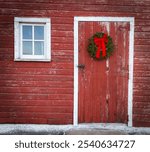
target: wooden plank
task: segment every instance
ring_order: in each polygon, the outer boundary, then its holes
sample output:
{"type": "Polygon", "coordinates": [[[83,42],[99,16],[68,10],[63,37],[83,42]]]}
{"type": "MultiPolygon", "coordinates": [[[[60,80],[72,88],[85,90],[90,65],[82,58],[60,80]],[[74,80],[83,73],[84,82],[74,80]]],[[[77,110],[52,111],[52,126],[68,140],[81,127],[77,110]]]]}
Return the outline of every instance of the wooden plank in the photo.
{"type": "Polygon", "coordinates": [[[47,94],[73,94],[73,89],[64,87],[62,88],[56,87],[52,88],[48,87],[39,87],[33,86],[35,87],[1,87],[0,90],[1,93],[30,93],[28,94],[32,93],[47,94]]]}
{"type": "Polygon", "coordinates": [[[52,48],[54,50],[60,50],[58,51],[65,50],[73,50],[73,45],[71,44],[57,43],[53,43],[52,48]]]}
{"type": "Polygon", "coordinates": [[[73,31],[73,25],[71,24],[63,24],[59,23],[61,24],[52,24],[53,26],[52,25],[52,30],[63,31],[73,31]]]}
{"type": "Polygon", "coordinates": [[[49,74],[45,75],[30,75],[20,74],[18,78],[18,74],[0,74],[0,79],[3,80],[13,80],[24,81],[22,82],[26,81],[30,81],[28,82],[33,81],[40,81],[38,80],[46,82],[44,81],[59,81],[57,82],[62,81],[68,81],[66,80],[70,81],[69,80],[73,82],[73,76],[71,75],[47,75],[49,74]]]}
{"type": "Polygon", "coordinates": [[[100,6],[101,7],[101,11],[120,12],[118,11],[125,12],[149,12],[148,6],[144,6],[144,4],[142,7],[138,5],[134,6],[128,5],[130,6],[124,5],[118,5],[118,7],[115,3],[115,5],[111,5],[110,2],[108,5],[100,4],[96,4],[86,5],[81,3],[79,4],[71,4],[71,8],[69,3],[64,4],[62,3],[55,4],[53,3],[46,3],[48,4],[43,3],[39,4],[40,3],[30,3],[30,6],[29,3],[24,2],[23,5],[21,3],[13,2],[0,2],[1,6],[1,8],[11,8],[20,9],[25,10],[23,9],[36,10],[49,10],[47,9],[54,10],[66,10],[70,11],[74,10],[78,11],[82,10],[87,11],[99,11],[100,6]]]}
{"type": "Polygon", "coordinates": [[[150,54],[150,52],[145,52],[141,50],[142,51],[135,52],[135,58],[149,58],[150,54]]]}
{"type": "Polygon", "coordinates": [[[18,67],[20,68],[12,68],[14,69],[10,68],[0,69],[0,73],[11,74],[20,74],[35,75],[46,75],[44,74],[50,75],[48,74],[53,75],[73,75],[73,71],[72,71],[68,69],[58,69],[60,70],[56,69],[52,69],[40,68],[41,69],[37,68],[24,68],[18,67]]]}
{"type": "MultiPolygon", "coordinates": [[[[142,58],[139,57],[137,58],[135,58],[135,65],[140,65],[140,63],[142,67],[142,65],[145,66],[147,65],[150,64],[150,59],[148,58],[144,58],[140,57],[142,58]]],[[[143,70],[144,70],[144,69],[143,68],[143,70]]]]}
{"type": "Polygon", "coordinates": [[[84,99],[84,103],[85,109],[84,107],[85,113],[85,122],[88,123],[93,121],[92,118],[93,120],[92,114],[93,116],[93,104],[95,104],[95,100],[93,86],[94,85],[93,82],[93,73],[94,75],[93,70],[94,68],[93,63],[90,57],[89,56],[88,51],[87,53],[88,40],[91,36],[93,33],[93,23],[91,22],[84,22],[85,26],[84,33],[85,31],[84,40],[84,45],[85,45],[82,51],[85,58],[85,68],[84,73],[85,71],[84,76],[84,84],[82,85],[85,85],[84,89],[85,93],[84,91],[85,98],[84,99]]]}
{"type": "MultiPolygon", "coordinates": [[[[74,20],[73,19],[72,17],[67,17],[66,15],[65,19],[64,19],[61,18],[63,17],[64,18],[64,16],[63,14],[62,17],[56,17],[58,16],[54,15],[54,17],[52,15],[51,19],[53,20],[53,24],[69,24],[73,25],[74,20]]],[[[57,14],[57,13],[56,12],[56,14],[57,14]]],[[[72,25],[72,27],[73,27],[73,26],[72,25]]]]}
{"type": "MultiPolygon", "coordinates": [[[[92,77],[91,81],[92,87],[92,93],[91,100],[92,104],[91,106],[93,110],[92,111],[92,122],[96,122],[97,123],[101,122],[101,121],[103,117],[103,103],[102,98],[101,100],[102,95],[100,91],[101,91],[101,77],[99,77],[99,76],[101,72],[101,65],[96,62],[98,61],[93,60],[92,63],[91,71],[92,77]]],[[[90,36],[90,37],[97,32],[100,32],[101,30],[101,24],[98,22],[93,22],[93,30],[90,36]]]]}
{"type": "MultiPolygon", "coordinates": [[[[37,17],[46,16],[54,17],[53,21],[54,19],[55,21],[55,17],[63,17],[64,19],[64,16],[67,17],[82,16],[114,16],[112,17],[117,16],[117,17],[120,16],[133,16],[138,19],[136,19],[136,23],[144,24],[149,25],[149,23],[145,22],[143,19],[147,20],[148,19],[150,18],[150,14],[145,12],[144,13],[124,12],[120,12],[120,14],[114,11],[114,12],[105,11],[97,12],[93,10],[94,11],[89,11],[87,12],[83,10],[77,11],[71,11],[63,10],[59,11],[55,10],[29,10],[27,9],[22,11],[21,9],[13,9],[1,8],[0,10],[0,14],[8,16],[7,15],[11,16],[10,15],[11,13],[12,17],[14,15],[19,14],[23,16],[24,16],[25,13],[28,16],[32,15],[37,17]],[[141,20],[142,19],[142,22],[141,20]]],[[[64,21],[63,19],[63,23],[67,23],[67,24],[72,22],[72,20],[68,21],[68,18],[67,21],[64,21]]],[[[0,23],[5,23],[7,26],[7,23],[8,21],[3,22],[3,21],[0,23]]],[[[60,23],[62,22],[58,21],[59,24],[62,24],[60,23]]],[[[11,23],[12,25],[12,22],[11,23]]]]}
{"type": "Polygon", "coordinates": [[[25,118],[27,119],[21,118],[13,118],[14,122],[13,120],[13,123],[18,124],[40,124],[41,123],[46,124],[47,122],[47,120],[46,119],[32,118],[25,118]]]}
{"type": "MultiPolygon", "coordinates": [[[[120,30],[119,29],[117,35],[118,37],[118,42],[117,63],[117,96],[117,121],[120,122],[127,122],[127,101],[128,97],[127,93],[128,89],[127,84],[128,86],[128,76],[126,75],[126,71],[128,71],[128,52],[127,52],[129,48],[128,47],[128,37],[129,39],[128,31],[124,29],[120,30]]],[[[118,29],[121,26],[127,27],[127,23],[117,23],[118,29]]],[[[128,75],[128,72],[127,73],[128,75]]]]}
{"type": "Polygon", "coordinates": [[[51,113],[39,113],[23,112],[9,112],[11,113],[5,112],[0,112],[0,117],[3,118],[10,118],[12,117],[25,119],[28,118],[33,118],[37,119],[35,118],[43,119],[41,118],[49,119],[49,118],[53,119],[57,118],[62,119],[72,119],[72,114],[70,113],[55,113],[57,114],[51,113]]]}
{"type": "Polygon", "coordinates": [[[135,83],[137,84],[134,84],[134,89],[138,89],[141,90],[139,89],[146,90],[150,90],[150,84],[139,83],[135,83]]]}
{"type": "MultiPolygon", "coordinates": [[[[94,79],[95,77],[94,86],[93,90],[94,88],[96,92],[96,98],[95,100],[97,103],[100,102],[97,106],[98,107],[94,110],[97,110],[97,116],[98,114],[99,115],[98,111],[99,112],[100,110],[100,117],[96,116],[98,117],[97,121],[98,123],[99,119],[100,119],[100,122],[102,122],[106,123],[108,119],[108,105],[106,101],[107,86],[107,82],[106,67],[106,61],[104,60],[102,61],[95,61],[94,64],[95,71],[94,76],[95,74],[94,79]]],[[[99,28],[97,24],[95,31],[93,32],[106,32],[107,34],[107,29],[105,23],[101,22],[99,22],[99,28]]]]}
{"type": "Polygon", "coordinates": [[[47,123],[49,124],[53,124],[57,125],[61,124],[59,125],[64,124],[72,124],[73,122],[73,120],[71,119],[62,119],[57,118],[53,119],[48,119],[47,123]]]}
{"type": "Polygon", "coordinates": [[[116,96],[117,92],[117,76],[118,78],[117,73],[117,63],[118,55],[117,57],[118,51],[118,50],[116,46],[118,45],[117,37],[117,33],[118,29],[117,30],[117,25],[114,21],[113,23],[110,23],[109,31],[110,31],[109,33],[113,40],[113,42],[115,46],[114,52],[113,54],[108,61],[109,63],[109,65],[107,69],[109,82],[109,93],[108,98],[109,96],[108,100],[109,108],[109,122],[116,122],[117,120],[117,94],[116,96]]]}
{"type": "Polygon", "coordinates": [[[139,18],[136,20],[135,21],[135,25],[141,26],[141,27],[145,26],[149,26],[150,24],[150,22],[146,22],[148,21],[145,19],[144,20],[139,18]]]}
{"type": "MultiPolygon", "coordinates": [[[[63,0],[36,0],[32,1],[28,0],[24,0],[24,3],[31,3],[29,4],[36,3],[40,3],[38,4],[45,3],[49,3],[60,4],[64,4],[69,3],[70,5],[75,4],[85,4],[83,5],[87,4],[85,5],[97,4],[101,4],[105,5],[110,3],[108,1],[100,0],[99,1],[95,0],[90,1],[82,0],[83,1],[77,0],[67,0],[69,1],[63,0]]],[[[143,6],[147,5],[146,6],[150,5],[149,0],[136,1],[130,0],[122,0],[121,2],[118,0],[112,0],[111,3],[113,5],[138,5],[142,6],[145,5],[143,6]]],[[[1,0],[1,2],[13,2],[22,3],[22,1],[20,0],[1,0]]]]}
{"type": "Polygon", "coordinates": [[[53,106],[45,106],[47,107],[43,106],[40,106],[40,108],[37,106],[25,106],[27,107],[21,106],[8,106],[10,107],[6,106],[1,106],[0,109],[1,112],[6,112],[4,111],[11,112],[16,112],[16,113],[21,111],[22,112],[31,112],[35,113],[36,111],[36,113],[41,112],[45,113],[49,112],[54,113],[72,113],[72,108],[69,106],[60,106],[62,107],[55,106],[51,107],[53,106]]]}
{"type": "Polygon", "coordinates": [[[67,37],[67,40],[66,37],[60,37],[62,38],[53,36],[52,39],[52,43],[62,43],[69,44],[73,44],[73,37],[67,37]]]}
{"type": "Polygon", "coordinates": [[[124,48],[124,56],[123,54],[124,61],[122,69],[123,70],[124,82],[124,92],[123,96],[124,100],[124,122],[127,123],[128,123],[129,115],[128,115],[130,112],[129,107],[128,109],[129,105],[127,104],[131,104],[128,102],[133,102],[129,100],[128,97],[129,96],[128,93],[129,87],[128,89],[129,85],[129,66],[130,62],[129,64],[130,57],[129,54],[130,44],[129,40],[130,42],[130,30],[128,30],[132,27],[129,26],[131,26],[129,22],[128,21],[125,25],[125,27],[129,27],[130,28],[125,30],[125,33],[123,30],[124,36],[124,43],[123,41],[124,48]]]}
{"type": "Polygon", "coordinates": [[[14,123],[14,119],[10,118],[0,118],[0,122],[1,124],[6,123],[4,124],[9,123],[14,123]]]}
{"type": "Polygon", "coordinates": [[[73,69],[73,65],[72,61],[71,63],[66,63],[62,62],[58,63],[53,62],[49,63],[43,62],[36,62],[36,63],[34,62],[30,63],[32,62],[28,62],[24,63],[26,62],[20,62],[8,61],[2,62],[4,61],[0,61],[0,63],[1,67],[10,68],[17,68],[21,67],[28,68],[48,68],[52,69],[50,68],[55,69],[73,69]]]}
{"type": "MultiPolygon", "coordinates": [[[[84,106],[85,100],[85,92],[84,94],[85,84],[84,86],[85,78],[84,80],[85,74],[84,69],[82,70],[83,69],[79,69],[78,75],[79,79],[79,83],[80,85],[78,86],[79,90],[78,99],[78,119],[79,123],[81,123],[85,121],[85,104],[84,106]]],[[[79,64],[85,64],[84,52],[85,48],[84,40],[85,38],[84,39],[85,35],[84,37],[85,33],[85,23],[83,22],[79,22],[79,29],[78,34],[79,32],[79,38],[78,36],[79,40],[78,42],[79,44],[79,53],[78,51],[79,55],[79,64]]]]}
{"type": "Polygon", "coordinates": [[[0,80],[0,86],[4,88],[2,89],[9,88],[13,88],[14,86],[14,90],[17,88],[31,88],[31,90],[34,86],[34,88],[37,87],[40,89],[49,88],[53,89],[57,88],[61,89],[62,88],[68,89],[67,88],[71,89],[73,86],[73,81],[65,81],[60,79],[59,81],[53,81],[55,80],[51,81],[24,81],[8,80],[0,80]]]}
{"type": "Polygon", "coordinates": [[[26,99],[28,100],[22,99],[17,100],[13,99],[2,99],[4,100],[0,100],[1,107],[2,106],[8,106],[6,107],[12,106],[12,104],[13,102],[13,105],[18,106],[25,106],[23,107],[30,106],[38,106],[36,107],[41,106],[60,106],[58,107],[65,106],[70,106],[70,108],[73,104],[73,101],[72,100],[64,99],[66,100],[61,99],[57,100],[59,99],[47,100],[39,100],[41,99],[37,100],[35,100],[29,99],[31,100],[26,99]]]}
{"type": "Polygon", "coordinates": [[[141,71],[135,71],[134,73],[134,77],[150,77],[150,71],[143,71],[145,72],[141,71]]]}
{"type": "Polygon", "coordinates": [[[148,102],[138,102],[134,103],[134,108],[143,108],[147,107],[150,108],[150,103],[148,102]]]}
{"type": "Polygon", "coordinates": [[[135,96],[134,94],[134,99],[133,100],[134,104],[136,102],[149,102],[150,100],[150,96],[138,95],[135,96]]]}
{"type": "Polygon", "coordinates": [[[58,95],[49,94],[33,94],[29,93],[31,94],[27,93],[29,94],[23,93],[16,94],[14,93],[2,93],[1,95],[0,93],[0,98],[3,102],[3,98],[5,101],[5,99],[8,100],[6,99],[12,100],[10,99],[17,100],[23,100],[21,99],[28,100],[64,100],[62,99],[67,100],[71,100],[73,99],[73,95],[69,94],[64,94],[66,95],[62,94],[56,94],[58,95]]]}
{"type": "Polygon", "coordinates": [[[146,115],[139,115],[135,114],[133,115],[134,117],[132,118],[136,121],[145,122],[150,122],[150,114],[146,115]]]}
{"type": "MultiPolygon", "coordinates": [[[[72,58],[73,58],[73,54],[72,50],[63,50],[57,49],[59,50],[53,50],[53,53],[52,51],[53,58],[56,58],[57,56],[60,57],[62,56],[64,58],[69,58],[70,59],[71,57],[72,61],[71,59],[70,63],[73,63],[73,59],[72,58]]],[[[61,62],[60,60],[59,62],[61,62]]],[[[52,59],[52,61],[53,61],[53,60],[52,59]]],[[[57,63],[58,63],[58,62],[57,61],[57,63]]]]}
{"type": "Polygon", "coordinates": [[[148,45],[150,43],[150,39],[141,39],[137,38],[139,39],[135,39],[135,45],[148,45]]]}
{"type": "Polygon", "coordinates": [[[143,65],[139,64],[135,64],[134,70],[139,71],[137,70],[145,72],[143,71],[149,71],[150,69],[149,64],[141,64],[143,65]]]}
{"type": "Polygon", "coordinates": [[[135,39],[146,39],[144,38],[149,39],[150,39],[150,33],[148,32],[135,32],[135,39]]]}
{"type": "Polygon", "coordinates": [[[137,121],[133,121],[133,125],[137,127],[141,127],[141,126],[145,127],[149,127],[150,126],[150,122],[137,121]]]}
{"type": "MultiPolygon", "coordinates": [[[[4,1],[6,0],[1,0],[1,2],[15,2],[22,3],[22,0],[8,0],[4,1]]],[[[37,3],[46,3],[50,1],[48,0],[34,0],[33,4],[34,3],[36,2],[37,3]]],[[[24,0],[25,3],[33,3],[29,0],[24,0]]]]}
{"type": "Polygon", "coordinates": [[[144,107],[146,108],[134,108],[134,113],[141,115],[143,114],[148,115],[150,114],[150,108],[148,107],[144,107]]]}
{"type": "Polygon", "coordinates": [[[150,77],[134,77],[134,84],[139,83],[149,84],[150,80],[150,77]]]}
{"type": "Polygon", "coordinates": [[[148,26],[135,26],[135,31],[138,32],[149,32],[150,31],[150,27],[148,26]]]}
{"type": "MultiPolygon", "coordinates": [[[[53,36],[56,37],[73,37],[73,31],[64,31],[52,30],[52,34],[51,32],[53,38],[53,36]]],[[[62,20],[62,18],[59,19],[62,20]]]]}
{"type": "Polygon", "coordinates": [[[135,50],[138,51],[149,52],[150,46],[148,45],[135,45],[135,50]]]}

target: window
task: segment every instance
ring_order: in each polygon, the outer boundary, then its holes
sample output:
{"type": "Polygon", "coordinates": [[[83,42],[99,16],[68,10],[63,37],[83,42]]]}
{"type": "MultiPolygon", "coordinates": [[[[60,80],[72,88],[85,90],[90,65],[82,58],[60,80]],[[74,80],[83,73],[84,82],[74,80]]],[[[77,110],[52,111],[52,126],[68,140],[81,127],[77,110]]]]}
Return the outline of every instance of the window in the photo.
{"type": "Polygon", "coordinates": [[[50,29],[50,19],[48,18],[20,18],[16,17],[15,20],[15,56],[14,54],[15,61],[50,61],[51,59],[50,38],[50,34],[51,36],[50,29]]]}

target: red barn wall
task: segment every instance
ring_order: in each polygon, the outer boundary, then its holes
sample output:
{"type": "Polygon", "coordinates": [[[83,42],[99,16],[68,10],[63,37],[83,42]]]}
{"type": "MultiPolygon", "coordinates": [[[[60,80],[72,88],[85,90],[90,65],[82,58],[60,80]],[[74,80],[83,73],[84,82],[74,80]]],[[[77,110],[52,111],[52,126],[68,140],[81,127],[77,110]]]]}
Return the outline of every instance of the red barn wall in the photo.
{"type": "Polygon", "coordinates": [[[37,123],[60,124],[73,124],[73,42],[73,30],[74,16],[112,16],[135,17],[135,34],[134,57],[134,82],[133,105],[133,126],[150,126],[150,46],[150,1],[148,0],[101,0],[37,0],[0,0],[0,123],[37,123]],[[41,62],[14,62],[14,17],[47,17],[51,18],[52,36],[51,38],[52,42],[52,61],[47,63],[41,62]]]}

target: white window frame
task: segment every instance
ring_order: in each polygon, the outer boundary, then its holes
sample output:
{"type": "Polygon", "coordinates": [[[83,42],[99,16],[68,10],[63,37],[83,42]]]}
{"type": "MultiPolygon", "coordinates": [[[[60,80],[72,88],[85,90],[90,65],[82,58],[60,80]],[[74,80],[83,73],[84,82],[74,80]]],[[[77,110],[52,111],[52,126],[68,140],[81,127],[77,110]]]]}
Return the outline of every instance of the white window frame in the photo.
{"type": "Polygon", "coordinates": [[[19,17],[15,17],[14,20],[14,31],[15,29],[14,38],[14,54],[14,61],[51,61],[51,30],[51,22],[50,18],[31,18],[19,17]],[[40,25],[44,26],[44,55],[23,55],[22,50],[22,30],[21,30],[23,25],[27,25],[36,26],[40,25]]]}

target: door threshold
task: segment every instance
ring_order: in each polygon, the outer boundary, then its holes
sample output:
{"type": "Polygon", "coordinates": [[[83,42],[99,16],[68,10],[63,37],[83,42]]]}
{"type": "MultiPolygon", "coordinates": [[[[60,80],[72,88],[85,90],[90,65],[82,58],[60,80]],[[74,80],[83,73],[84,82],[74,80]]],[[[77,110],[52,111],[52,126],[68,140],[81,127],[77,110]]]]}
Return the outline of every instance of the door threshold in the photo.
{"type": "Polygon", "coordinates": [[[122,130],[129,128],[130,128],[127,124],[121,123],[80,123],[75,127],[80,128],[90,128],[105,129],[110,129],[119,130],[117,129],[122,130]]]}

